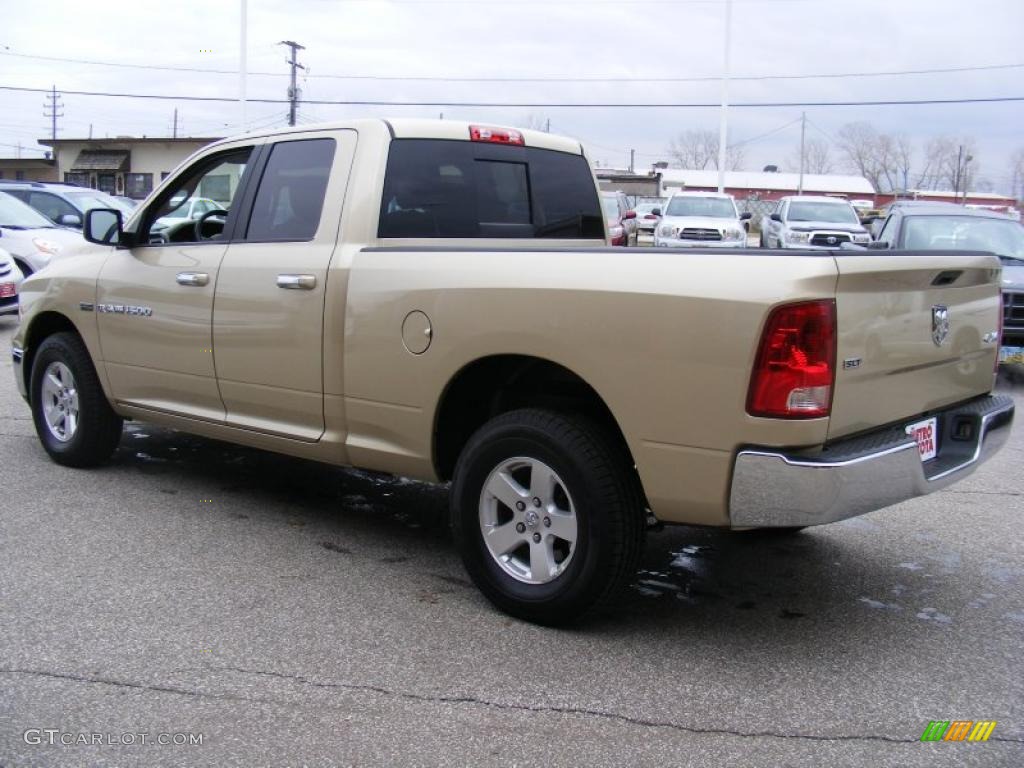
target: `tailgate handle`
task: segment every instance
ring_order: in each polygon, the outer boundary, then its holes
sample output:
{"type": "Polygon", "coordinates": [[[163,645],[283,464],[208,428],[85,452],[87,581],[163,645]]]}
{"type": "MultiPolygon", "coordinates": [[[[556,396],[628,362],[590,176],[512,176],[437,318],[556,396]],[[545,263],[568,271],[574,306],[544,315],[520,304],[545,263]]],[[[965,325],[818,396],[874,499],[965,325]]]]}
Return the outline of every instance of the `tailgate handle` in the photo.
{"type": "Polygon", "coordinates": [[[953,284],[964,272],[961,270],[950,270],[941,272],[932,280],[932,285],[939,287],[953,284]]]}
{"type": "Polygon", "coordinates": [[[316,284],[316,276],[307,274],[278,274],[276,282],[277,286],[286,289],[295,289],[310,290],[314,288],[316,284]]]}

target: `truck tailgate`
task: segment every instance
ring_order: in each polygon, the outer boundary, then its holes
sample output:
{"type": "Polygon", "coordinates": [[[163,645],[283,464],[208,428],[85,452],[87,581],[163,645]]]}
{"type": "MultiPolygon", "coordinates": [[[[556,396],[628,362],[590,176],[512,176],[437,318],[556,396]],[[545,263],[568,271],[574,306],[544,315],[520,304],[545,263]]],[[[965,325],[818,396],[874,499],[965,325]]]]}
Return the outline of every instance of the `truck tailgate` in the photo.
{"type": "Polygon", "coordinates": [[[837,254],[837,375],[829,431],[830,440],[915,416],[991,391],[997,348],[995,338],[1000,308],[1000,264],[994,256],[977,254],[965,255],[897,251],[837,254]],[[942,334],[942,307],[948,318],[948,333],[937,343],[942,334]]]}

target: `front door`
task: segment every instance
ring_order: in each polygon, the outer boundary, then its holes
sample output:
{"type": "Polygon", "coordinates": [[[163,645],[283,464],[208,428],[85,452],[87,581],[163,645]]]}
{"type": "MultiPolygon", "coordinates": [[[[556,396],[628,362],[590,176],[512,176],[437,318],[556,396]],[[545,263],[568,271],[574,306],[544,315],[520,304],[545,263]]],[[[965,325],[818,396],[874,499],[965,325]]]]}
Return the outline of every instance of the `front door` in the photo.
{"type": "Polygon", "coordinates": [[[97,176],[97,187],[99,190],[112,195],[116,194],[116,190],[115,186],[116,176],[114,173],[99,173],[97,176]]]}
{"type": "Polygon", "coordinates": [[[115,399],[126,404],[208,420],[223,422],[224,408],[216,382],[211,328],[214,293],[221,261],[227,249],[235,219],[230,212],[253,146],[241,146],[201,158],[192,165],[142,214],[135,237],[140,246],[115,250],[104,264],[99,277],[95,309],[107,375],[115,399]],[[205,177],[229,173],[235,181],[228,200],[220,201],[228,216],[210,216],[203,223],[178,215],[189,203],[205,177]]]}
{"type": "Polygon", "coordinates": [[[239,222],[235,238],[228,248],[219,273],[213,319],[213,341],[219,386],[230,425],[314,442],[324,433],[323,333],[325,297],[329,291],[333,302],[344,302],[345,279],[330,273],[338,284],[329,284],[329,266],[338,236],[339,221],[356,143],[355,131],[334,131],[327,138],[323,132],[294,135],[265,148],[266,163],[261,173],[247,222],[239,222]]]}

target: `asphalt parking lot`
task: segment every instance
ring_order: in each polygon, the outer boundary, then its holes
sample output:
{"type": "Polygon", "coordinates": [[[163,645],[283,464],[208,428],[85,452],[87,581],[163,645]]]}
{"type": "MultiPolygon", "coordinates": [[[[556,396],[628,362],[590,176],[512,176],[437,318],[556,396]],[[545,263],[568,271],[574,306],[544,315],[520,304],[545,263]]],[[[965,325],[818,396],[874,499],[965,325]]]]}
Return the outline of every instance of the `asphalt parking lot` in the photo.
{"type": "MultiPolygon", "coordinates": [[[[8,352],[14,319],[0,319],[0,478],[0,766],[369,765],[648,765],[1011,766],[1024,764],[1024,428],[1019,423],[1006,449],[967,481],[930,497],[786,539],[676,527],[651,534],[635,585],[616,612],[573,630],[550,630],[514,621],[494,611],[468,582],[441,520],[445,491],[410,482],[326,467],[135,424],[130,425],[110,466],[79,472],[51,464],[36,440],[27,408],[15,391],[8,352]],[[988,743],[919,742],[929,720],[997,720],[988,743]],[[104,744],[60,745],[58,734],[101,734],[104,744]],[[159,734],[200,735],[203,744],[155,745],[159,734]],[[56,729],[59,743],[49,745],[32,729],[56,729]]],[[[999,381],[1024,407],[1024,371],[1010,370],[999,381]]]]}

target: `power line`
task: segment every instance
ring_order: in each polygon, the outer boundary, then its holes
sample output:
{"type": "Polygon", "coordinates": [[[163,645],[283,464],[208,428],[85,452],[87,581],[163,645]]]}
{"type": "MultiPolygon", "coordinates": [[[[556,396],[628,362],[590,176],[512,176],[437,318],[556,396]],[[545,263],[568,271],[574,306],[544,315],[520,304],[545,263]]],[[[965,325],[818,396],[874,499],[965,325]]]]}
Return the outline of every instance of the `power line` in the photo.
{"type": "MultiPolygon", "coordinates": [[[[687,77],[634,77],[594,75],[582,77],[557,76],[551,77],[481,77],[459,76],[418,76],[318,74],[307,76],[312,78],[361,81],[420,82],[450,82],[485,83],[489,82],[522,83],[613,83],[621,82],[660,83],[716,82],[722,78],[718,75],[687,77]]],[[[863,72],[749,75],[729,77],[734,81],[759,81],[904,76],[1004,70],[1024,68],[1024,62],[985,65],[863,72]]],[[[0,55],[37,60],[132,69],[155,70],[209,74],[238,75],[238,70],[218,69],[148,64],[132,64],[83,59],[24,54],[0,51],[0,55]]],[[[248,76],[277,77],[290,77],[289,73],[249,71],[248,76]]]]}
{"type": "MultiPolygon", "coordinates": [[[[594,108],[643,109],[687,109],[721,108],[718,102],[696,102],[690,103],[672,102],[628,103],[590,102],[564,103],[520,102],[432,101],[335,100],[306,100],[305,104],[349,106],[516,108],[534,108],[538,109],[561,108],[589,109],[594,108]]],[[[935,99],[897,99],[854,101],[780,102],[736,102],[729,106],[739,108],[840,107],[845,106],[901,106],[1019,102],[1024,101],[1024,95],[1009,96],[935,99]]],[[[132,98],[150,100],[217,102],[237,102],[235,97],[196,96],[67,90],[63,90],[62,94],[93,97],[132,98]]],[[[47,93],[49,89],[32,88],[0,85],[0,91],[47,93]]],[[[290,100],[258,98],[248,100],[257,103],[280,104],[290,100]]]]}
{"type": "Polygon", "coordinates": [[[782,131],[801,121],[801,118],[797,118],[779,127],[745,140],[739,141],[726,146],[730,148],[733,148],[756,142],[782,131]]]}

